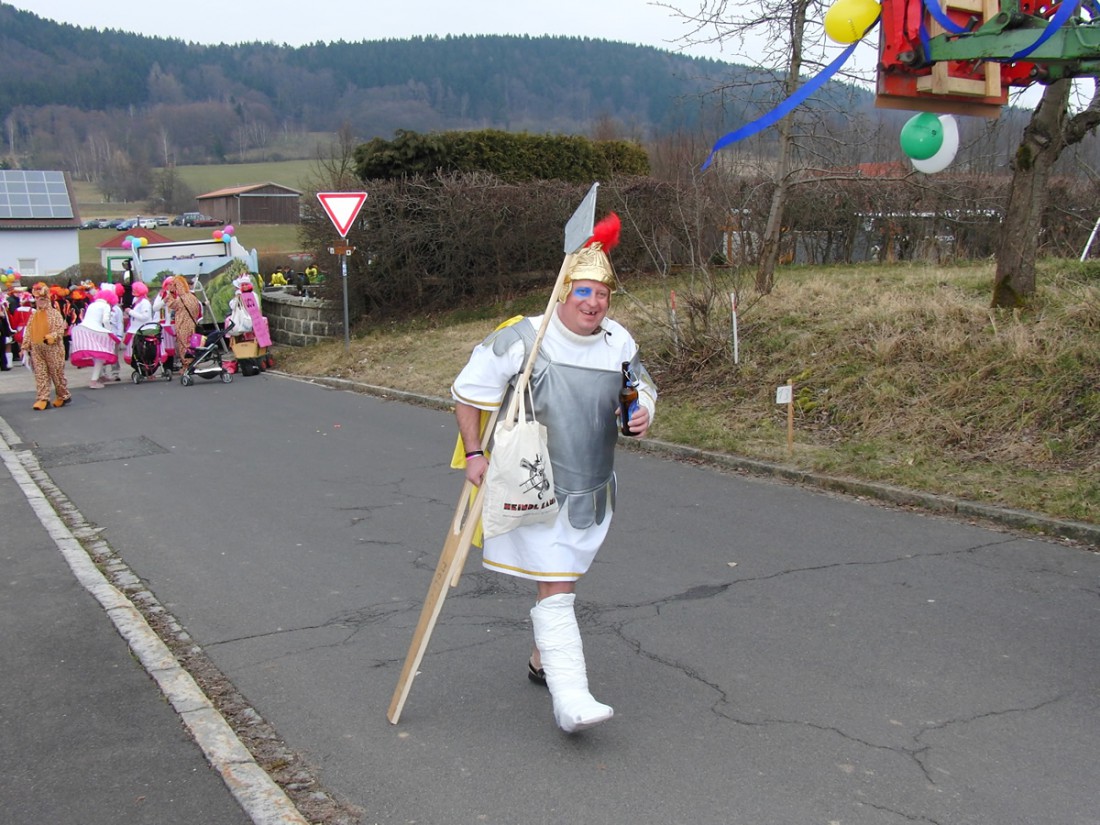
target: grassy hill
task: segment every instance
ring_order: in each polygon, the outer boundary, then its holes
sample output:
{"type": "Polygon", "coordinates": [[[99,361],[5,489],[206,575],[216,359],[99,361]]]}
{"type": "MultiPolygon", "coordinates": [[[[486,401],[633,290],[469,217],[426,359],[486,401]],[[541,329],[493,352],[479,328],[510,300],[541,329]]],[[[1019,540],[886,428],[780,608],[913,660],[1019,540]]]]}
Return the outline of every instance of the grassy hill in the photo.
{"type": "MultiPolygon", "coordinates": [[[[661,390],[653,438],[823,473],[866,480],[1100,524],[1100,266],[1048,260],[1042,264],[1039,293],[1030,312],[1011,313],[988,309],[994,267],[989,263],[943,267],[907,264],[781,269],[772,295],[742,299],[738,365],[731,362],[729,303],[717,303],[706,320],[685,310],[697,294],[686,281],[631,284],[613,299],[612,315],[632,329],[661,390]],[[674,288],[682,311],[679,340],[694,338],[698,346],[690,356],[677,355],[667,320],[666,296],[674,288]],[[787,408],[775,404],[776,387],[795,380],[794,452],[787,454],[787,408]]],[[[342,341],[281,353],[281,365],[294,373],[350,378],[375,385],[448,398],[450,382],[472,349],[499,321],[519,312],[539,314],[547,301],[545,293],[515,302],[363,329],[346,353],[342,341]]]]}

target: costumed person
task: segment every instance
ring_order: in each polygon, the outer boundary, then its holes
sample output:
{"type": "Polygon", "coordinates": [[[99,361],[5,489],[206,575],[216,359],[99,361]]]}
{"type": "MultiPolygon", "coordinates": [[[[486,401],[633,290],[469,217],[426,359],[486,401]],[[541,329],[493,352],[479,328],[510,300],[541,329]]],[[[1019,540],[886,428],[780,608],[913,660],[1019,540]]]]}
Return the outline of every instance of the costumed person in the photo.
{"type": "Polygon", "coordinates": [[[61,314],[62,318],[65,323],[65,332],[62,337],[62,341],[64,353],[64,360],[68,360],[69,348],[69,342],[68,331],[69,323],[68,319],[71,312],[71,293],[70,289],[59,285],[53,285],[49,287],[51,301],[55,307],[61,314]]]}
{"type": "Polygon", "coordinates": [[[0,302],[0,371],[9,371],[10,342],[13,336],[13,331],[8,316],[8,303],[5,296],[0,302]]]}
{"type": "Polygon", "coordinates": [[[85,312],[82,321],[72,329],[72,344],[71,363],[78,368],[88,366],[92,367],[91,379],[88,386],[92,389],[101,389],[105,386],[100,380],[104,366],[117,363],[116,338],[112,333],[111,322],[111,309],[119,300],[113,288],[99,290],[85,312]]]}
{"type": "Polygon", "coordinates": [[[165,306],[165,301],[169,284],[173,282],[175,276],[168,276],[164,280],[158,293],[152,304],[154,320],[158,321],[162,327],[164,352],[168,359],[168,366],[173,367],[175,360],[176,349],[175,336],[175,328],[171,311],[165,306]]]}
{"type": "Polygon", "coordinates": [[[132,357],[133,338],[138,329],[152,322],[154,316],[152,304],[148,298],[148,287],[144,282],[138,281],[132,285],[133,302],[128,315],[128,325],[124,338],[126,363],[131,363],[132,357]]]}
{"type": "Polygon", "coordinates": [[[190,338],[196,331],[198,322],[202,315],[201,304],[191,291],[190,286],[185,277],[178,275],[165,282],[165,290],[164,306],[172,311],[175,330],[176,354],[180,363],[180,371],[186,371],[193,358],[189,346],[190,338]]]}
{"type": "Polygon", "coordinates": [[[131,308],[134,300],[132,286],[141,279],[135,277],[131,258],[122,260],[122,270],[119,276],[118,286],[121,286],[120,301],[120,306],[125,313],[131,308]]]}
{"type": "Polygon", "coordinates": [[[50,291],[45,283],[39,282],[32,287],[31,293],[35,302],[24,336],[24,346],[29,355],[36,385],[36,400],[32,408],[39,411],[46,410],[49,404],[51,383],[54,391],[53,407],[62,407],[71,401],[64,370],[65,365],[63,339],[65,330],[65,322],[61,313],[51,300],[50,291]]]}
{"type": "Polygon", "coordinates": [[[85,286],[81,284],[71,289],[67,302],[66,307],[63,311],[67,325],[65,339],[65,350],[67,361],[71,356],[71,342],[72,328],[80,322],[87,307],[90,302],[89,294],[85,286]]]}
{"type": "Polygon", "coordinates": [[[9,300],[9,317],[13,334],[12,339],[12,359],[13,363],[23,360],[23,342],[25,328],[30,316],[34,302],[33,296],[23,286],[15,286],[9,300]]]}
{"type": "Polygon", "coordinates": [[[115,342],[115,360],[104,367],[103,381],[121,382],[120,369],[124,359],[126,349],[123,341],[125,330],[125,314],[120,302],[124,293],[123,285],[119,283],[114,284],[104,283],[101,288],[114,290],[117,300],[111,307],[110,316],[110,329],[115,342]]]}
{"type": "MultiPolygon", "coordinates": [[[[657,389],[640,361],[637,343],[623,326],[607,318],[615,277],[607,252],[618,242],[620,223],[614,212],[595,227],[592,237],[571,263],[529,378],[536,420],[547,428],[548,451],[559,509],[554,523],[520,526],[484,541],[483,565],[488,569],[537,582],[537,602],[530,612],[536,645],[528,666],[528,678],[550,689],[556,723],[566,732],[583,730],[611,718],[614,709],[596,700],[589,691],[583,647],[574,609],[576,582],[588,571],[610,528],[615,498],[614,450],[619,431],[617,412],[623,362],[628,362],[638,379],[639,401],[627,423],[634,438],[646,435],[655,411],[657,389]]],[[[523,370],[543,319],[537,315],[500,328],[477,346],[451,387],[465,458],[465,477],[480,487],[488,469],[489,436],[481,433],[483,413],[509,403],[511,393],[506,391],[523,370]]]]}

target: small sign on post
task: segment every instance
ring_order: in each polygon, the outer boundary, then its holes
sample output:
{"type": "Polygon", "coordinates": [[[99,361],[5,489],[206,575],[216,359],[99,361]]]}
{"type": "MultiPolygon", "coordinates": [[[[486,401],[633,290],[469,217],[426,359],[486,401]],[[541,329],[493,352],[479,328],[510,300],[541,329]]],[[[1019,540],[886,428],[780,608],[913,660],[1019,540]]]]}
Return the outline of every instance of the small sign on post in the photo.
{"type": "MultiPolygon", "coordinates": [[[[367,192],[317,192],[317,198],[339,234],[342,241],[346,241],[347,236],[367,197],[367,192]]],[[[354,248],[344,243],[329,247],[329,253],[341,255],[341,271],[343,290],[343,305],[345,340],[345,350],[350,349],[350,334],[348,312],[347,271],[347,260],[354,248]]]]}
{"type": "Polygon", "coordinates": [[[788,457],[793,456],[794,413],[794,401],[793,390],[794,382],[793,380],[787,385],[778,387],[776,393],[776,404],[787,404],[788,424],[787,440],[788,446],[788,457]]]}

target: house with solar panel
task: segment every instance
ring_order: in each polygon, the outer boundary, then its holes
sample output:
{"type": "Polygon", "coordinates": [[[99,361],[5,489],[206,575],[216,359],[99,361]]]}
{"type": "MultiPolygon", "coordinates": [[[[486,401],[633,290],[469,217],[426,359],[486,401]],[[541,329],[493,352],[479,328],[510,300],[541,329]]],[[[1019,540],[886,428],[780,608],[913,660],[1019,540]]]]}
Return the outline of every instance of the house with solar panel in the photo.
{"type": "Polygon", "coordinates": [[[79,263],[78,233],[80,222],[68,173],[58,171],[0,170],[0,270],[11,268],[20,273],[25,284],[29,279],[55,275],[79,263]]]}

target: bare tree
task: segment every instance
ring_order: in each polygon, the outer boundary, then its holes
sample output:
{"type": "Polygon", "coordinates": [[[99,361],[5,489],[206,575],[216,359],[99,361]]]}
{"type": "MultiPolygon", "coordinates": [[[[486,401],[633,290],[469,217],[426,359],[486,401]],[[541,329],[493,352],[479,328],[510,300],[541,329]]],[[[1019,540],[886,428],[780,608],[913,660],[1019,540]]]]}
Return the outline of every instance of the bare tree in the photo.
{"type": "MultiPolygon", "coordinates": [[[[804,84],[804,74],[819,71],[824,65],[828,49],[822,23],[830,3],[822,0],[762,0],[736,4],[722,0],[703,0],[698,11],[687,12],[668,4],[661,4],[694,27],[680,39],[686,43],[719,43],[730,48],[731,57],[739,57],[747,64],[761,69],[749,74],[740,91],[746,101],[770,108],[796,92],[804,84]],[[758,86],[769,84],[775,91],[763,101],[758,86]]],[[[835,165],[853,139],[836,130],[842,118],[827,119],[827,110],[821,106],[816,113],[799,106],[779,121],[774,132],[769,132],[754,144],[759,158],[767,154],[771,161],[765,167],[773,183],[766,224],[760,239],[755,285],[759,293],[768,293],[774,285],[775,268],[780,261],[786,207],[791,187],[817,177],[806,172],[813,167],[835,165]]],[[[714,90],[725,98],[737,97],[739,90],[734,83],[727,83],[714,90]]],[[[866,123],[854,119],[846,129],[866,127],[866,123]]],[[[858,77],[858,73],[843,73],[847,78],[858,77]]]]}
{"type": "Polygon", "coordinates": [[[1063,79],[1046,86],[1041,100],[1025,130],[1012,164],[1014,172],[1001,233],[991,306],[1006,308],[1020,307],[1036,288],[1036,265],[1043,214],[1047,204],[1052,167],[1066,148],[1079,142],[1100,124],[1100,81],[1093,79],[1093,97],[1081,112],[1071,116],[1069,110],[1073,80],[1063,79]]]}

